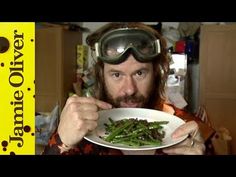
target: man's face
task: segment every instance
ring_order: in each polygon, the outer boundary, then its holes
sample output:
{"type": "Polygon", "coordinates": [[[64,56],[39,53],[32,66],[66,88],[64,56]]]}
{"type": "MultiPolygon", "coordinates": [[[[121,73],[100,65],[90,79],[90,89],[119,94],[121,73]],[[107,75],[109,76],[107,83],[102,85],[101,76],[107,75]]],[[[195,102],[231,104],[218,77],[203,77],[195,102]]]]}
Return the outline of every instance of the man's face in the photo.
{"type": "Polygon", "coordinates": [[[136,60],[131,54],[126,61],[122,63],[117,65],[113,65],[105,63],[104,66],[104,71],[105,93],[108,99],[106,101],[111,103],[114,107],[146,107],[148,102],[151,97],[153,82],[154,78],[153,67],[152,63],[141,63],[136,60]]]}

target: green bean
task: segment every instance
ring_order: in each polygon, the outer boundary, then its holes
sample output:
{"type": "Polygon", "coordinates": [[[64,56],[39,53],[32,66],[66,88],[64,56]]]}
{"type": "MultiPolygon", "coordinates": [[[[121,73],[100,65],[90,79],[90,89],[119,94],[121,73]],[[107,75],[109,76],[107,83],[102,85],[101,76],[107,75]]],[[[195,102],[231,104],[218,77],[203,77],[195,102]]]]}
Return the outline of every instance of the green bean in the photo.
{"type": "Polygon", "coordinates": [[[125,122],[125,124],[123,126],[119,127],[118,127],[115,129],[113,131],[109,136],[104,139],[107,141],[112,141],[114,137],[120,133],[132,123],[133,122],[127,122],[129,121],[125,122]]]}

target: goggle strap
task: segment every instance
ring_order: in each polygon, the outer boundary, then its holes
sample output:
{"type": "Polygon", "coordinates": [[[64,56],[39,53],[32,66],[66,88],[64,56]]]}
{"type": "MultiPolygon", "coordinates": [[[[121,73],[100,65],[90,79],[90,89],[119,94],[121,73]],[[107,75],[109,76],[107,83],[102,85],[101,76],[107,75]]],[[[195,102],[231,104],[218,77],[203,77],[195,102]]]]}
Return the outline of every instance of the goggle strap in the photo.
{"type": "Polygon", "coordinates": [[[158,39],[156,40],[158,49],[158,54],[161,53],[160,44],[160,40],[158,39]]]}
{"type": "Polygon", "coordinates": [[[100,44],[96,43],[95,44],[95,53],[97,58],[99,55],[99,46],[98,45],[100,44]]]}

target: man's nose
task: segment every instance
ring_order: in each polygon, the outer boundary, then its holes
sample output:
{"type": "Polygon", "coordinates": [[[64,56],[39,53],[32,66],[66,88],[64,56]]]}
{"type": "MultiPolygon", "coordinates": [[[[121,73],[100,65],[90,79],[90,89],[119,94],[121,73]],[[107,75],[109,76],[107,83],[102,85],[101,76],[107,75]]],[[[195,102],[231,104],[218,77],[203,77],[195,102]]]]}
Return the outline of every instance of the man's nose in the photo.
{"type": "Polygon", "coordinates": [[[126,95],[133,95],[137,90],[136,84],[132,77],[127,77],[124,82],[123,85],[123,93],[124,91],[126,95]]]}

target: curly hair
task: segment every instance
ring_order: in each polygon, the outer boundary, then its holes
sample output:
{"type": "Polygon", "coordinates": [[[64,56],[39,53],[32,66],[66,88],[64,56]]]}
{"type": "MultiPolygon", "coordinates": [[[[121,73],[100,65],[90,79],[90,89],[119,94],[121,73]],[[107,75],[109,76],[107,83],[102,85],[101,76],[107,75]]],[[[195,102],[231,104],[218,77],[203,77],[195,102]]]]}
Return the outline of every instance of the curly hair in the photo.
{"type": "MultiPolygon", "coordinates": [[[[169,59],[167,55],[166,44],[166,42],[164,38],[158,32],[158,31],[147,25],[143,23],[139,22],[113,22],[105,25],[96,31],[89,35],[86,39],[87,44],[89,45],[93,53],[95,49],[94,47],[95,43],[106,33],[112,30],[122,28],[132,28],[141,29],[153,34],[154,36],[160,40],[161,48],[161,53],[152,61],[154,68],[155,77],[153,85],[153,92],[154,100],[152,96],[152,99],[150,101],[149,106],[150,108],[154,108],[161,109],[163,103],[165,99],[165,86],[167,79],[169,71],[169,59]]],[[[106,97],[104,91],[104,77],[103,73],[104,69],[104,63],[100,60],[98,60],[95,65],[94,72],[96,80],[94,88],[95,92],[95,95],[97,98],[105,101],[106,97]]]]}

